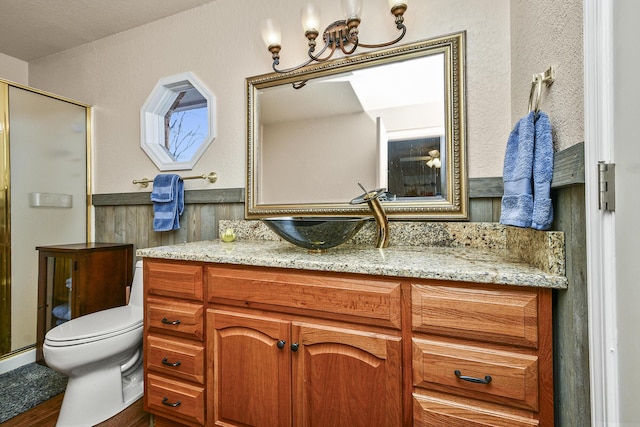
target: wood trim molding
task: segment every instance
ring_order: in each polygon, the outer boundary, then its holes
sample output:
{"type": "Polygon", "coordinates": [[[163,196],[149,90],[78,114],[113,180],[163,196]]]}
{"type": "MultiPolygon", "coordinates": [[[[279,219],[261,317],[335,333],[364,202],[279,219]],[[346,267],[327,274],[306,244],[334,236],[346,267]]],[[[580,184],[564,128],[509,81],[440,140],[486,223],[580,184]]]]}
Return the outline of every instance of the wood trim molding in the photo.
{"type": "MultiPolygon", "coordinates": [[[[185,190],[185,204],[226,203],[244,203],[245,199],[244,194],[244,188],[233,188],[229,189],[185,190]]],[[[150,200],[150,190],[145,192],[125,193],[117,193],[95,194],[92,197],[93,206],[110,206],[133,205],[149,205],[153,203],[150,200]]]]}
{"type": "MultiPolygon", "coordinates": [[[[585,183],[584,148],[584,141],[563,150],[555,153],[554,160],[554,171],[552,183],[552,188],[555,189],[585,183]]],[[[469,178],[469,198],[495,198],[502,197],[504,190],[502,177],[491,177],[487,178],[469,178]]]]}

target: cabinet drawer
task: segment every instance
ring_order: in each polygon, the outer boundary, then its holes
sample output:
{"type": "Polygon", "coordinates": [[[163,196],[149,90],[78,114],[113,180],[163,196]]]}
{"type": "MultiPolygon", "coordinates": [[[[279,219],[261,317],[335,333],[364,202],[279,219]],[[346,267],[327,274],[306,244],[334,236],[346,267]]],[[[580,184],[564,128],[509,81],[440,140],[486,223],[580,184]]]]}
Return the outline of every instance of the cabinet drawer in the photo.
{"type": "Polygon", "coordinates": [[[200,424],[204,424],[205,418],[205,394],[204,387],[194,386],[183,382],[151,374],[146,375],[146,391],[145,396],[148,410],[161,415],[173,417],[200,424]]]}
{"type": "Polygon", "coordinates": [[[450,392],[483,400],[509,404],[518,407],[534,410],[538,410],[538,358],[534,356],[475,347],[413,338],[412,342],[413,376],[414,386],[439,389],[446,386],[450,392]]]}
{"type": "Polygon", "coordinates": [[[412,329],[417,331],[461,338],[538,348],[538,293],[527,289],[519,290],[499,290],[482,286],[472,287],[463,287],[428,285],[412,285],[412,329]]]}
{"type": "Polygon", "coordinates": [[[514,414],[506,413],[472,405],[462,402],[455,402],[444,399],[435,398],[418,394],[413,394],[413,427],[534,427],[539,426],[538,420],[524,417],[514,414]]]}
{"type": "Polygon", "coordinates": [[[203,301],[203,271],[200,265],[168,263],[149,260],[144,260],[144,283],[148,294],[157,295],[203,301]]]}
{"type": "Polygon", "coordinates": [[[204,347],[198,344],[166,339],[156,336],[150,335],[145,339],[146,351],[146,365],[148,369],[165,374],[199,383],[204,385],[204,347]]]}
{"type": "Polygon", "coordinates": [[[221,267],[207,267],[208,300],[212,302],[235,303],[246,307],[267,308],[296,313],[323,315],[330,318],[347,319],[352,322],[372,324],[400,329],[401,321],[401,289],[400,282],[375,279],[365,276],[332,275],[331,273],[297,273],[289,271],[285,273],[279,270],[221,267]]]}
{"type": "Polygon", "coordinates": [[[203,337],[203,308],[202,304],[189,303],[183,302],[175,302],[168,300],[153,298],[148,298],[145,305],[146,311],[145,327],[148,332],[164,333],[202,341],[203,337]]]}

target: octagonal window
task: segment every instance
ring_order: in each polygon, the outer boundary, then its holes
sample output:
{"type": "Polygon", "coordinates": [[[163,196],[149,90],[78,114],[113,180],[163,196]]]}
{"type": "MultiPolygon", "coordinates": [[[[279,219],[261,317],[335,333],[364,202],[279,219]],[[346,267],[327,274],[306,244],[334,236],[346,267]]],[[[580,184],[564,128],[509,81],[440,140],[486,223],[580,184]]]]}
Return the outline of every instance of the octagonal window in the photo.
{"type": "Polygon", "coordinates": [[[215,97],[192,73],[188,72],[160,79],[141,109],[141,147],[161,171],[192,169],[214,139],[216,135],[215,111],[216,103],[215,97]]]}

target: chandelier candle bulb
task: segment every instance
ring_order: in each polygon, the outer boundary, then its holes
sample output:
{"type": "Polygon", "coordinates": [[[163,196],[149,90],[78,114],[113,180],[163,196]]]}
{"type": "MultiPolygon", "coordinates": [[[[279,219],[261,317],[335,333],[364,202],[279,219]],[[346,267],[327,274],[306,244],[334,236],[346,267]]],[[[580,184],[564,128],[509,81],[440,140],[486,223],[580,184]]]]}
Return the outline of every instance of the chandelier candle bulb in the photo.
{"type": "Polygon", "coordinates": [[[362,0],[342,0],[342,9],[347,21],[354,19],[359,19],[361,15],[363,6],[362,4],[362,0]]]}
{"type": "Polygon", "coordinates": [[[272,19],[267,19],[262,22],[261,27],[261,32],[263,40],[268,49],[271,51],[273,46],[281,47],[281,34],[279,24],[272,19]]]}
{"type": "Polygon", "coordinates": [[[316,5],[312,4],[308,4],[301,9],[301,17],[303,30],[305,31],[305,34],[310,31],[319,32],[320,26],[320,13],[319,9],[316,5]]]}

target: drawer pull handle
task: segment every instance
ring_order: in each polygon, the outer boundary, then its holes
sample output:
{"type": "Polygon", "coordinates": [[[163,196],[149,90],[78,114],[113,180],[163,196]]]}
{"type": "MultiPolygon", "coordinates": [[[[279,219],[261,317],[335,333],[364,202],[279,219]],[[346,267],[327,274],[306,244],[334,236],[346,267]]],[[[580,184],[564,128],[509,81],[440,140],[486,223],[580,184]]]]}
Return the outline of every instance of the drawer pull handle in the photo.
{"type": "Polygon", "coordinates": [[[172,321],[168,320],[165,316],[162,320],[163,325],[164,324],[171,325],[178,325],[182,322],[180,320],[176,320],[172,321]]]}
{"type": "Polygon", "coordinates": [[[173,363],[168,361],[167,357],[163,358],[162,363],[164,365],[172,367],[177,367],[181,365],[181,363],[179,360],[173,363]]]}
{"type": "Polygon", "coordinates": [[[177,407],[181,405],[181,401],[179,401],[179,400],[174,403],[171,403],[169,402],[167,397],[164,397],[162,401],[162,404],[166,406],[175,407],[177,407]]]}
{"type": "Polygon", "coordinates": [[[462,375],[460,370],[455,370],[454,373],[456,377],[462,380],[474,383],[484,384],[488,384],[492,381],[492,377],[489,375],[485,375],[484,379],[473,377],[466,376],[462,375]]]}
{"type": "Polygon", "coordinates": [[[279,349],[283,349],[286,343],[286,341],[284,340],[280,340],[277,342],[277,346],[279,349]]]}

